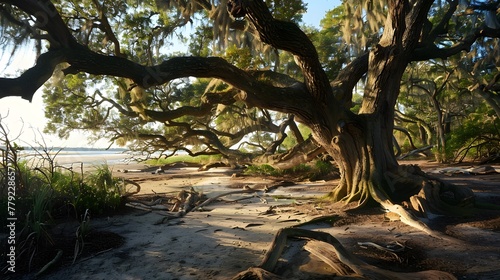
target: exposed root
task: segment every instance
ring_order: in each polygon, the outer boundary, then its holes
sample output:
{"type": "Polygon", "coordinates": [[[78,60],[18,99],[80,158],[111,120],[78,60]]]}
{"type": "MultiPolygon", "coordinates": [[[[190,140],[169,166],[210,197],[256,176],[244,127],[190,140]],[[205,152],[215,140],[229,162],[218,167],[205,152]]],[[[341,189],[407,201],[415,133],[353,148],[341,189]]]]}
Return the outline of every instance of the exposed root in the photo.
{"type": "Polygon", "coordinates": [[[375,200],[385,209],[390,212],[397,214],[400,218],[400,221],[406,224],[422,231],[436,238],[443,239],[451,241],[456,241],[456,240],[440,232],[431,229],[423,222],[411,212],[405,208],[401,205],[393,203],[385,193],[377,188],[370,184],[370,193],[375,200]]]}
{"type": "Polygon", "coordinates": [[[281,279],[272,273],[286,245],[288,238],[300,238],[309,240],[305,249],[322,260],[329,265],[335,270],[337,275],[365,279],[445,279],[457,279],[447,272],[432,270],[418,272],[404,273],[389,271],[368,264],[359,259],[349,252],[338,240],[328,233],[295,228],[285,228],[278,231],[272,244],[264,259],[258,267],[249,269],[237,275],[234,279],[281,279]]]}
{"type": "Polygon", "coordinates": [[[123,181],[124,194],[121,196],[126,197],[128,197],[139,193],[141,189],[141,186],[137,183],[131,180],[127,179],[122,179],[123,181]],[[128,185],[131,185],[135,187],[136,188],[135,191],[129,191],[128,185]]]}
{"type": "Polygon", "coordinates": [[[232,278],[232,280],[277,280],[284,279],[284,278],[258,267],[252,267],[242,272],[241,272],[232,278]]]}

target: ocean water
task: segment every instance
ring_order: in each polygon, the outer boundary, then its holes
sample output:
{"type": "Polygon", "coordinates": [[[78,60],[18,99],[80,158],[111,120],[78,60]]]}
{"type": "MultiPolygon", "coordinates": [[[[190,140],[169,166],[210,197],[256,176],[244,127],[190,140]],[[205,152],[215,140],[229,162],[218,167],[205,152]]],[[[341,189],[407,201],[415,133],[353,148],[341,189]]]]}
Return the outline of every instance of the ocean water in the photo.
{"type": "Polygon", "coordinates": [[[33,150],[24,150],[19,154],[20,158],[25,159],[32,163],[37,164],[41,162],[45,158],[49,157],[55,161],[59,165],[65,167],[76,167],[82,164],[86,166],[95,165],[100,165],[104,164],[111,165],[129,163],[132,159],[132,154],[125,150],[107,150],[85,149],[64,149],[59,151],[59,149],[54,149],[46,153],[39,151],[37,152],[33,150]]]}

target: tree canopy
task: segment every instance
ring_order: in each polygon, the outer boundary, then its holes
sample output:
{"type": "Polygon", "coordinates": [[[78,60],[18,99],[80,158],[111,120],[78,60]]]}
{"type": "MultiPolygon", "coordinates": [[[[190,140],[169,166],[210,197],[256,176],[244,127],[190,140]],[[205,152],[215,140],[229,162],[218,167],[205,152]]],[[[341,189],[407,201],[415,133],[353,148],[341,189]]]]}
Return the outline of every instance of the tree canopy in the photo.
{"type": "Polygon", "coordinates": [[[307,7],[302,1],[257,0],[125,1],[74,1],[0,0],[1,26],[5,49],[15,52],[24,44],[32,46],[37,53],[35,65],[16,77],[0,77],[0,97],[19,96],[30,101],[35,91],[43,85],[47,116],[51,121],[46,130],[65,137],[74,129],[94,130],[96,138],[106,137],[121,145],[127,145],[150,154],[159,151],[168,154],[181,150],[191,154],[221,154],[235,163],[247,163],[258,158],[259,162],[279,162],[284,159],[294,163],[308,160],[324,152],[334,159],[340,169],[341,181],[331,192],[332,200],[361,205],[373,200],[417,227],[432,232],[415,221],[407,211],[456,212],[463,201],[473,201],[471,192],[458,188],[452,188],[429,178],[417,168],[398,165],[395,151],[402,145],[394,144],[394,130],[405,134],[395,139],[415,138],[407,146],[435,144],[439,159],[459,158],[472,151],[485,154],[498,153],[499,97],[498,38],[500,34],[499,1],[346,1],[342,7],[333,7],[322,22],[321,30],[300,26],[301,14],[307,7]],[[453,202],[434,189],[438,188],[454,193],[453,202]],[[292,154],[271,155],[293,145],[292,154]],[[187,49],[176,49],[178,41],[187,44],[187,49]],[[464,141],[468,142],[464,150],[455,147],[464,141]],[[409,208],[400,207],[402,202],[408,202],[409,208]],[[294,141],[284,141],[290,133],[294,141]],[[312,135],[305,135],[305,126],[312,135]]]}
{"type": "MultiPolygon", "coordinates": [[[[6,48],[15,53],[20,47],[33,47],[37,53],[37,64],[17,78],[2,78],[2,96],[17,95],[30,100],[35,90],[52,78],[52,82],[45,90],[46,115],[50,122],[45,130],[66,138],[73,130],[81,129],[93,131],[96,138],[104,138],[149,154],[159,150],[169,155],[180,149],[191,154],[221,154],[234,158],[275,152],[282,143],[287,136],[294,138],[284,143],[302,143],[307,136],[301,134],[296,124],[301,115],[292,107],[300,103],[307,103],[308,97],[292,93],[307,81],[293,57],[299,57],[283,37],[283,47],[271,42],[248,20],[241,17],[231,17],[227,11],[228,1],[154,1],[139,3],[131,2],[67,1],[12,3],[5,1],[2,5],[2,32],[6,48]],[[281,94],[284,98],[278,102],[274,99],[281,94]],[[258,90],[247,91],[253,81],[251,86],[258,90]],[[203,63],[202,69],[193,69],[203,63]],[[187,46],[183,51],[179,44],[187,46]]],[[[434,70],[436,77],[441,75],[439,68],[460,66],[454,83],[447,82],[450,88],[457,86],[465,73],[474,80],[461,88],[471,89],[485,98],[498,115],[498,91],[495,77],[497,56],[496,41],[488,38],[497,36],[495,28],[498,22],[494,3],[475,3],[460,6],[457,1],[438,1],[429,8],[424,30],[412,59],[424,67],[430,61],[456,56],[434,70]],[[470,50],[472,54],[463,57],[463,50],[470,50]],[[489,74],[491,82],[484,80],[489,74]]],[[[352,106],[353,87],[363,85],[368,50],[380,37],[380,31],[386,19],[388,5],[383,1],[373,2],[355,1],[332,9],[322,21],[321,30],[306,29],[307,38],[302,41],[315,44],[303,48],[313,50],[333,87],[336,97],[343,101],[344,109],[352,106]]],[[[283,2],[267,0],[265,13],[279,23],[276,28],[285,28],[288,21],[299,24],[307,5],[300,0],[283,2]]],[[[445,136],[440,124],[432,125],[442,147],[445,136]]],[[[424,79],[415,70],[407,75],[408,84],[424,79]]],[[[402,101],[406,113],[414,110],[410,103],[402,101]]],[[[237,1],[229,1],[229,6],[242,5],[237,1]]],[[[277,29],[274,37],[287,34],[277,29]]]]}

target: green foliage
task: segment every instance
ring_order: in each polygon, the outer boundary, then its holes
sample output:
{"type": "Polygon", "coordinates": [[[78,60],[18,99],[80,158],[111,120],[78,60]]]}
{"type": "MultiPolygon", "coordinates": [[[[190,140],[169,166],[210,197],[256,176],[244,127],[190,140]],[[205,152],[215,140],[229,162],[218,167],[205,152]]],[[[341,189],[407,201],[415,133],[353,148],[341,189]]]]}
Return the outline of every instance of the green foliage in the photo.
{"type": "Polygon", "coordinates": [[[249,48],[240,48],[235,45],[233,45],[228,47],[227,46],[224,56],[225,59],[240,68],[244,69],[259,68],[257,67],[263,64],[263,62],[259,56],[253,56],[249,48]]]}
{"type": "Polygon", "coordinates": [[[17,212],[24,216],[18,220],[24,223],[22,230],[18,234],[16,240],[19,245],[17,258],[20,260],[28,260],[29,266],[31,266],[31,261],[38,250],[39,246],[53,245],[53,240],[49,231],[49,227],[52,223],[51,210],[51,201],[52,191],[49,186],[42,185],[35,188],[28,199],[33,203],[27,207],[29,208],[19,208],[18,204],[16,211],[17,212]]]}
{"type": "MultiPolygon", "coordinates": [[[[59,168],[53,170],[42,167],[32,167],[28,161],[21,159],[15,164],[20,185],[16,189],[23,192],[16,201],[16,211],[19,217],[19,221],[25,225],[19,235],[21,246],[23,253],[28,255],[33,254],[36,247],[41,244],[51,244],[52,240],[48,230],[52,223],[52,218],[70,214],[68,218],[77,217],[86,213],[100,214],[117,209],[121,204],[122,182],[112,176],[111,171],[107,165],[97,166],[95,170],[83,176],[70,171],[64,171],[59,168]]],[[[2,195],[1,205],[7,204],[2,195]]]]}
{"type": "Polygon", "coordinates": [[[101,214],[117,209],[121,204],[121,183],[111,176],[111,172],[107,166],[100,166],[83,179],[71,172],[58,170],[51,174],[42,168],[29,168],[27,163],[18,163],[20,172],[27,196],[19,197],[16,201],[16,210],[19,222],[23,224],[22,230],[18,233],[17,241],[19,245],[18,257],[19,263],[27,261],[31,267],[31,262],[41,247],[54,246],[54,241],[49,230],[54,224],[54,217],[60,218],[63,214],[66,218],[81,217],[80,226],[77,232],[77,242],[75,246],[75,259],[84,247],[84,239],[90,229],[90,213],[101,214]]]}
{"type": "Polygon", "coordinates": [[[248,166],[246,170],[245,169],[245,174],[250,175],[260,175],[271,176],[275,176],[279,175],[279,171],[278,171],[270,165],[266,164],[262,164],[264,165],[254,165],[248,166]]]}
{"type": "Polygon", "coordinates": [[[222,155],[206,155],[194,156],[194,157],[187,155],[178,155],[170,157],[164,158],[150,159],[145,162],[147,164],[156,166],[160,166],[169,164],[177,162],[184,162],[204,164],[219,161],[222,159],[222,155]]]}
{"type": "Polygon", "coordinates": [[[83,250],[84,245],[85,243],[85,239],[90,232],[91,231],[90,220],[90,213],[88,208],[82,216],[79,227],[77,228],[76,235],[76,239],[74,251],[73,262],[74,263],[83,250]]]}
{"type": "Polygon", "coordinates": [[[94,170],[85,176],[83,182],[81,183],[75,189],[75,185],[65,185],[72,188],[71,190],[75,196],[71,203],[74,206],[77,213],[82,213],[89,210],[94,215],[116,210],[120,205],[123,192],[121,188],[122,184],[120,180],[112,176],[112,172],[107,165],[96,166],[94,170]]]}
{"type": "Polygon", "coordinates": [[[328,161],[319,160],[314,163],[314,167],[312,169],[312,173],[310,177],[311,180],[313,180],[321,178],[330,174],[333,172],[337,171],[337,168],[329,161],[328,161]]]}
{"type": "Polygon", "coordinates": [[[301,179],[317,180],[331,173],[337,169],[330,162],[318,160],[311,164],[299,164],[291,168],[287,169],[277,169],[267,164],[258,165],[254,165],[248,166],[245,172],[246,175],[261,176],[273,176],[277,177],[284,176],[291,176],[298,177],[301,179]]]}
{"type": "Polygon", "coordinates": [[[302,0],[264,0],[270,9],[273,15],[276,19],[283,20],[288,20],[293,22],[298,23],[302,20],[302,13],[306,11],[306,6],[302,0]]]}
{"type": "Polygon", "coordinates": [[[20,239],[23,240],[23,245],[33,242],[36,243],[52,243],[52,240],[47,230],[49,225],[51,224],[51,217],[50,213],[51,207],[51,199],[53,192],[49,186],[45,185],[41,185],[34,189],[29,199],[32,203],[29,208],[31,210],[26,213],[24,220],[24,226],[20,234],[20,239]]]}
{"type": "Polygon", "coordinates": [[[319,57],[325,71],[330,79],[334,79],[337,75],[342,66],[346,64],[349,60],[348,46],[343,42],[342,24],[345,20],[346,16],[345,11],[343,6],[340,6],[329,11],[321,21],[321,30],[311,32],[310,36],[317,49],[319,57]]]}
{"type": "MultiPolygon", "coordinates": [[[[281,146],[286,149],[290,149],[299,143],[297,141],[294,137],[286,137],[281,146]]],[[[299,123],[298,126],[300,133],[304,139],[308,138],[312,133],[312,130],[308,127],[304,125],[299,123]]],[[[291,132],[285,132],[290,135],[291,135],[291,132]]]]}
{"type": "Polygon", "coordinates": [[[449,137],[447,144],[446,157],[455,161],[461,161],[465,159],[473,160],[482,159],[490,155],[495,154],[500,152],[500,120],[496,116],[494,111],[483,105],[476,113],[469,114],[463,121],[459,128],[455,129],[449,137]]]}

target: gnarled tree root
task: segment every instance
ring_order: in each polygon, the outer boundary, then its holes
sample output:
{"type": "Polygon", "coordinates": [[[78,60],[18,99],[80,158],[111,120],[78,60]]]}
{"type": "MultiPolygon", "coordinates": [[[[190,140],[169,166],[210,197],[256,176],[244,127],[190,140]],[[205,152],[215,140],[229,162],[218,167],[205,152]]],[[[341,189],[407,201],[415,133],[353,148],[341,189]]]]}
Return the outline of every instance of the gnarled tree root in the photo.
{"type": "Polygon", "coordinates": [[[258,267],[253,267],[236,275],[233,279],[257,279],[261,280],[266,279],[283,279],[272,273],[286,245],[288,238],[295,238],[310,239],[304,248],[316,256],[332,267],[336,272],[338,276],[345,276],[363,279],[443,279],[456,279],[453,275],[442,271],[430,270],[418,272],[402,273],[385,270],[368,264],[357,258],[346,249],[338,240],[328,233],[295,228],[285,228],[278,231],[272,244],[264,259],[258,267]],[[326,243],[331,246],[325,246],[326,243]]]}
{"type": "Polygon", "coordinates": [[[393,203],[385,193],[377,188],[370,184],[369,189],[371,196],[384,208],[388,211],[396,214],[400,216],[400,221],[406,224],[422,231],[434,237],[455,242],[458,241],[451,237],[446,235],[442,233],[431,229],[428,225],[423,222],[411,212],[401,205],[393,203]]]}

